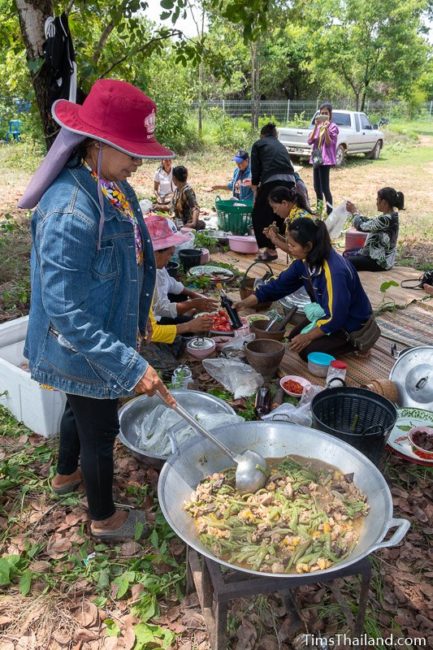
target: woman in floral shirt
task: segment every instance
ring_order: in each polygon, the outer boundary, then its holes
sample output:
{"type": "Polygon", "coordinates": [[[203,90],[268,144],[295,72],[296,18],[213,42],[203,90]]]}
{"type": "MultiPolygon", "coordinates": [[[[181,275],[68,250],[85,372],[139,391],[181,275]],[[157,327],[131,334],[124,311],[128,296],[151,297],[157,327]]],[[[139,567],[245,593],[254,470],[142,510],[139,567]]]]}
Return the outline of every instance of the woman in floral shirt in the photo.
{"type": "Polygon", "coordinates": [[[183,225],[197,230],[201,230],[205,228],[205,222],[199,219],[199,215],[200,211],[194,190],[190,186],[187,181],[188,177],[188,171],[186,167],[182,166],[178,166],[173,169],[173,183],[176,188],[173,200],[173,206],[175,219],[181,220],[183,225]]]}
{"type": "Polygon", "coordinates": [[[352,225],[359,231],[368,233],[364,247],[356,251],[346,251],[345,255],[357,270],[376,271],[390,270],[395,265],[397,243],[399,227],[399,217],[397,209],[404,209],[404,195],[393,188],[385,187],[378,191],[376,205],[381,214],[374,218],[368,218],[361,215],[354,204],[348,200],[346,205],[347,209],[353,216],[352,225]]]}

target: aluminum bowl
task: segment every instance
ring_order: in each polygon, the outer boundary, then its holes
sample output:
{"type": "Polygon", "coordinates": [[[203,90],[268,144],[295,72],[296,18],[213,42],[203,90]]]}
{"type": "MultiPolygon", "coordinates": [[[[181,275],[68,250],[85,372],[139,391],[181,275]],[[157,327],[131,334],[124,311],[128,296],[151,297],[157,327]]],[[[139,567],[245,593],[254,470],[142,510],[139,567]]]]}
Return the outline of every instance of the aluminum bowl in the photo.
{"type": "MultiPolygon", "coordinates": [[[[127,402],[119,411],[119,418],[120,428],[119,439],[143,465],[154,467],[160,469],[168,457],[151,453],[147,453],[137,445],[138,435],[135,425],[144,418],[157,406],[163,404],[158,396],[149,397],[142,395],[127,402]]],[[[199,391],[184,389],[173,389],[172,393],[181,406],[194,416],[226,413],[233,416],[235,412],[232,407],[221,399],[210,394],[199,391]]]]}

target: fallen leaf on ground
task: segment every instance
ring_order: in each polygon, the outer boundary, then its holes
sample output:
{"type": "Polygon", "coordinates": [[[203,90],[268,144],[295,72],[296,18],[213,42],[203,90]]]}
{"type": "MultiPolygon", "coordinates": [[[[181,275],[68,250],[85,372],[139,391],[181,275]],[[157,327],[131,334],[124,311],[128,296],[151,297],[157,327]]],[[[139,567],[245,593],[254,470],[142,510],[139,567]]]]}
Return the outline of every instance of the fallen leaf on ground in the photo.
{"type": "Polygon", "coordinates": [[[89,627],[95,625],[98,621],[98,609],[95,604],[90,601],[84,600],[80,608],[73,614],[78,623],[84,627],[89,627]]]}
{"type": "Polygon", "coordinates": [[[203,615],[197,611],[192,610],[188,610],[184,612],[181,621],[187,628],[194,629],[206,626],[205,625],[203,615]]]}
{"type": "Polygon", "coordinates": [[[238,629],[236,634],[237,640],[236,644],[234,647],[235,650],[251,650],[253,649],[257,639],[257,631],[253,625],[247,620],[244,620],[240,627],[238,629]]]}
{"type": "Polygon", "coordinates": [[[133,600],[139,598],[141,594],[145,591],[145,588],[143,584],[138,583],[131,586],[131,596],[133,600]]]}
{"type": "Polygon", "coordinates": [[[54,535],[50,539],[47,545],[45,553],[54,559],[60,559],[70,550],[72,546],[72,542],[67,538],[54,535]]]}
{"type": "Polygon", "coordinates": [[[263,636],[255,647],[255,650],[279,650],[280,646],[275,636],[267,635],[263,636]]]}
{"type": "Polygon", "coordinates": [[[138,554],[143,550],[141,545],[134,541],[130,541],[123,543],[120,547],[119,553],[121,557],[132,557],[138,554]]]}
{"type": "Polygon", "coordinates": [[[88,642],[97,641],[99,637],[98,632],[91,631],[85,628],[81,628],[76,630],[73,636],[73,641],[81,641],[88,642]]]}

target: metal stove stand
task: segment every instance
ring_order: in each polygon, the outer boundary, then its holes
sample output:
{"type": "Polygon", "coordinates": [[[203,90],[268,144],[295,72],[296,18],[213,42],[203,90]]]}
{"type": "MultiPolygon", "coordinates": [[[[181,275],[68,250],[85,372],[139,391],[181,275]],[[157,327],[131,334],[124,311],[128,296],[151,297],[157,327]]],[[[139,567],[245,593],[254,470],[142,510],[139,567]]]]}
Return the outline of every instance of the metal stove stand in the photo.
{"type": "Polygon", "coordinates": [[[231,570],[226,573],[222,572],[221,565],[200,554],[188,546],[187,551],[187,593],[196,590],[205,621],[213,650],[227,650],[227,616],[229,603],[232,599],[278,592],[283,598],[287,608],[295,618],[301,627],[302,621],[294,608],[293,589],[304,585],[331,582],[339,578],[349,576],[361,576],[357,616],[353,625],[353,637],[358,637],[362,634],[366,612],[371,574],[371,567],[369,559],[365,558],[346,568],[334,571],[328,576],[317,576],[313,574],[290,575],[290,588],[286,587],[288,583],[287,578],[259,576],[240,571],[231,570]]]}

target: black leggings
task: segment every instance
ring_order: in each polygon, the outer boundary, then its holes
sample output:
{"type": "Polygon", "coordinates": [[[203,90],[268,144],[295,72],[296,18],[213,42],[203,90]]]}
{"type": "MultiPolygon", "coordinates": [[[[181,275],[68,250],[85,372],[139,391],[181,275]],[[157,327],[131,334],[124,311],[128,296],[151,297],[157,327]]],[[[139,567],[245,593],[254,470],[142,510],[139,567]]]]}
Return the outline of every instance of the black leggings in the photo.
{"type": "Polygon", "coordinates": [[[71,474],[77,469],[79,459],[85,486],[91,520],[103,520],[114,514],[115,510],[112,491],[114,468],[113,453],[114,441],[119,431],[118,408],[118,399],[98,399],[67,394],[67,402],[61,422],[59,452],[57,469],[58,473],[66,475],[71,474]]]}
{"type": "Polygon", "coordinates": [[[260,185],[257,191],[256,197],[252,214],[252,221],[257,244],[259,248],[267,248],[275,250],[275,246],[263,233],[263,228],[270,226],[275,220],[277,223],[280,221],[273,211],[269,203],[268,197],[272,189],[278,186],[293,187],[295,184],[285,181],[271,181],[271,182],[260,185]]]}
{"type": "Polygon", "coordinates": [[[350,252],[344,256],[347,258],[358,271],[362,271],[381,272],[386,270],[378,264],[375,260],[370,257],[366,255],[350,255],[350,252]]]}
{"type": "Polygon", "coordinates": [[[328,165],[321,165],[313,168],[313,174],[314,188],[316,195],[318,201],[323,200],[323,195],[325,198],[327,215],[332,211],[332,195],[330,189],[330,171],[331,167],[328,165]]]}

